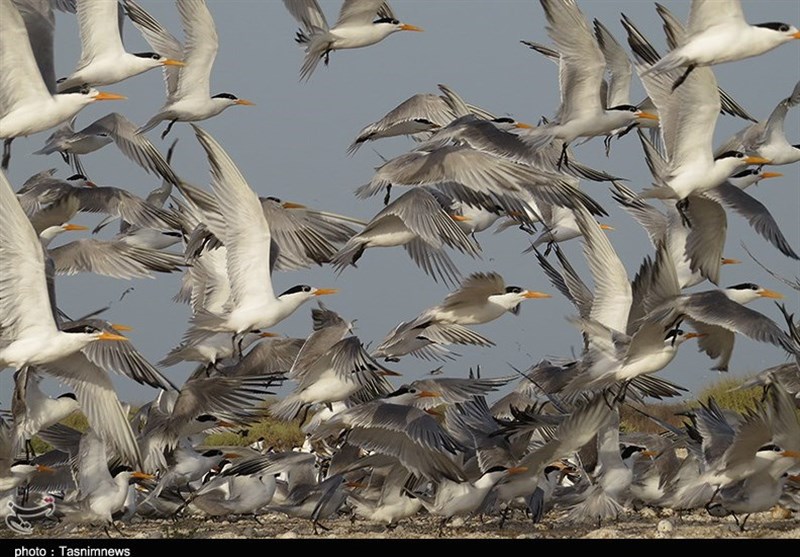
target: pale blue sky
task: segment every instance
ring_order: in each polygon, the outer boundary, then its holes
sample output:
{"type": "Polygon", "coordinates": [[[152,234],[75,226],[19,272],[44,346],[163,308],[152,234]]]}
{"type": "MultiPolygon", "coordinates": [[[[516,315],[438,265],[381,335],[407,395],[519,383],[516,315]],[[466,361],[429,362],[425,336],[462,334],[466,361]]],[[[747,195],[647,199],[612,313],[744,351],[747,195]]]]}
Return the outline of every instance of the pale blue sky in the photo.
{"type": "MultiPolygon", "coordinates": [[[[525,39],[549,44],[542,8],[535,0],[395,0],[391,3],[399,19],[425,28],[425,33],[399,33],[370,48],[332,53],[329,67],[319,66],[308,83],[297,80],[303,52],[292,40],[297,26],[280,1],[209,0],[221,42],[212,77],[212,93],[229,92],[256,102],[256,107],[235,107],[202,124],[228,151],[256,192],[367,220],[382,208],[381,198],[356,199],[352,190],[368,181],[381,161],[372,146],[389,159],[410,149],[412,141],[400,138],[369,144],[349,158],[345,151],[360,129],[415,93],[436,92],[438,83],[448,84],[470,103],[532,123],[555,112],[559,101],[557,67],[518,42],[525,39]]],[[[454,347],[463,356],[443,368],[448,376],[465,376],[470,366],[481,365],[484,376],[508,375],[508,363],[523,369],[543,357],[563,357],[580,351],[580,334],[564,319],[574,308],[551,287],[532,255],[520,255],[530,242],[523,232],[512,229],[500,234],[485,233],[479,238],[484,248],[482,261],[453,255],[462,273],[496,270],[511,284],[554,293],[553,299],[525,301],[520,316],[509,315],[476,329],[498,343],[494,348],[454,347]]],[[[298,283],[340,288],[340,293],[323,300],[347,319],[358,319],[356,335],[375,346],[396,324],[439,302],[449,291],[414,266],[401,248],[367,250],[359,264],[337,277],[329,267],[278,273],[272,278],[278,292],[298,283]]],[[[135,327],[129,338],[154,364],[181,340],[189,314],[188,307],[172,302],[180,277],[174,274],[128,281],[85,275],[58,278],[57,293],[61,308],[75,317],[114,301],[104,318],[135,327]],[[134,287],[121,301],[116,301],[127,288],[134,287]]],[[[757,58],[715,68],[719,84],[757,118],[766,118],[777,103],[789,94],[800,76],[800,40],[757,58]]],[[[721,285],[750,281],[784,292],[789,310],[800,310],[797,293],[778,283],[748,259],[739,242],[743,240],[772,270],[790,276],[800,275],[799,266],[756,235],[738,215],[730,215],[725,255],[746,261],[723,269],[721,285]]],[[[103,89],[128,95],[128,101],[95,104],[82,112],[76,125],[82,127],[113,110],[143,124],[164,102],[164,88],[160,72],[154,71],[103,89]]],[[[776,168],[786,175],[749,190],[769,207],[793,248],[800,249],[800,167],[776,168]]],[[[643,257],[652,251],[642,228],[614,204],[606,184],[586,183],[584,188],[609,211],[610,237],[632,278],[643,257]]],[[[615,144],[607,159],[600,139],[575,148],[580,161],[629,179],[634,191],[651,184],[636,136],[630,135],[615,144]]],[[[579,3],[588,19],[598,18],[626,45],[619,15],[624,11],[663,52],[663,34],[652,1],[585,0],[579,3]]],[[[126,159],[112,145],[82,159],[92,179],[99,184],[121,186],[143,196],[159,182],[126,159]]],[[[163,125],[148,134],[164,151],[172,138],[180,138],[174,161],[175,170],[187,180],[205,187],[209,181],[206,159],[188,124],[176,124],[166,142],[159,139],[163,125]]],[[[47,132],[14,141],[9,176],[16,190],[31,174],[54,166],[63,179],[71,173],[58,156],[32,156],[48,136],[47,132]]],[[[690,397],[719,376],[690,340],[661,375],[690,389],[690,397]]],[[[780,349],[738,337],[729,375],[741,377],[786,360],[780,349]]],[[[75,16],[57,14],[56,71],[64,76],[74,68],[80,49],[75,16]]],[[[796,0],[744,1],[745,14],[751,22],[778,21],[800,24],[800,4],[796,0]]],[[[140,0],[143,6],[182,40],[178,15],[172,2],[140,0]]],[[[309,303],[272,331],[291,336],[307,336],[311,326],[309,303]]],[[[157,391],[120,377],[116,382],[121,397],[137,404],[153,398],[157,391]]],[[[412,381],[437,366],[408,356],[392,367],[412,381]]],[[[722,115],[715,135],[719,142],[745,125],[745,121],[722,115]]],[[[590,285],[578,239],[563,246],[571,261],[590,285]]],[[[150,50],[135,28],[126,24],[125,42],[130,51],[150,50]]],[[[785,128],[791,141],[800,143],[800,110],[791,111],[785,128]]],[[[12,386],[10,372],[0,374],[0,404],[6,407],[12,386]]],[[[663,0],[664,5],[685,20],[689,1],[663,0]]],[[[772,301],[762,300],[751,307],[779,320],[780,316],[772,301]]],[[[180,384],[192,366],[167,368],[164,373],[180,384]]],[[[320,0],[329,20],[334,21],[341,3],[320,0]]],[[[645,94],[634,76],[632,99],[637,102],[645,94]]],[[[78,222],[95,225],[102,217],[89,217],[78,222]]]]}

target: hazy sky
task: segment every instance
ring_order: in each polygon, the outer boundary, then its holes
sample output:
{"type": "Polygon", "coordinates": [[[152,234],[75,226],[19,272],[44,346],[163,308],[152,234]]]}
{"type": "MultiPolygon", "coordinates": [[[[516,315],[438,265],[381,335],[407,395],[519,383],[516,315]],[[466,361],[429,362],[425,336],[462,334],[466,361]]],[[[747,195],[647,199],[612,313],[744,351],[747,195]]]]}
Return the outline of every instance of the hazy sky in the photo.
{"type": "MultiPolygon", "coordinates": [[[[560,101],[556,66],[520,43],[521,39],[550,44],[542,8],[536,0],[395,0],[391,3],[399,19],[426,29],[424,33],[398,33],[367,49],[333,52],[328,68],[320,64],[308,83],[297,80],[304,52],[293,40],[297,25],[280,1],[209,0],[221,43],[212,75],[212,93],[229,92],[257,103],[255,107],[234,107],[201,124],[226,149],[256,192],[367,220],[382,208],[381,197],[357,200],[353,189],[369,181],[382,159],[400,155],[412,147],[411,139],[399,138],[367,144],[351,158],[345,151],[360,129],[417,92],[438,92],[437,84],[447,84],[472,104],[531,123],[553,115],[560,101]]],[[[478,271],[499,271],[508,283],[553,293],[553,299],[525,301],[520,316],[508,315],[476,329],[497,343],[493,348],[453,347],[463,356],[443,368],[448,376],[466,376],[470,367],[480,365],[484,377],[514,374],[508,364],[524,369],[543,357],[566,357],[580,352],[581,334],[564,319],[574,308],[550,285],[532,254],[521,254],[532,238],[513,228],[497,235],[490,230],[478,237],[484,249],[481,261],[452,254],[463,275],[478,271]]],[[[339,288],[340,294],[324,298],[325,303],[348,319],[357,319],[356,335],[375,347],[396,324],[439,302],[449,291],[419,270],[401,248],[367,250],[356,268],[348,268],[338,278],[328,266],[273,275],[276,293],[300,283],[339,288]]],[[[57,297],[62,310],[76,317],[113,302],[103,318],[135,327],[128,337],[153,364],[179,343],[189,316],[189,307],[172,302],[181,278],[176,274],[126,281],[84,274],[57,279],[57,297]]],[[[800,78],[800,40],[758,58],[714,68],[719,84],[757,118],[765,118],[800,78]]],[[[798,294],[773,279],[747,257],[739,242],[743,241],[772,270],[792,278],[800,273],[799,267],[756,234],[739,215],[729,214],[725,256],[744,260],[743,264],[723,268],[721,286],[750,281],[784,292],[789,310],[800,310],[798,294]]],[[[129,96],[127,101],[97,103],[80,113],[78,129],[114,110],[141,124],[161,107],[165,94],[160,71],[155,70],[104,89],[129,96]]],[[[609,211],[610,238],[632,278],[643,258],[652,251],[644,230],[612,201],[607,184],[588,182],[582,187],[609,211]]],[[[632,133],[615,144],[607,159],[600,139],[575,148],[578,160],[627,179],[637,192],[652,182],[637,139],[632,133]]],[[[771,209],[792,247],[800,250],[800,166],[775,168],[786,175],[748,190],[771,209]]],[[[663,53],[663,33],[652,1],[585,0],[578,2],[588,19],[598,18],[626,45],[619,14],[626,13],[663,53]]],[[[136,167],[112,145],[82,158],[92,181],[122,187],[144,197],[160,181],[136,167]]],[[[207,188],[209,173],[205,156],[188,125],[177,123],[165,142],[159,138],[163,125],[148,134],[164,152],[173,138],[180,137],[173,164],[179,176],[207,188]]],[[[14,141],[9,176],[15,190],[33,173],[55,166],[63,179],[72,173],[56,154],[46,157],[30,154],[42,146],[48,131],[14,141]]],[[[690,340],[660,376],[690,388],[690,397],[721,375],[690,340]]],[[[742,377],[786,360],[782,350],[741,337],[737,338],[729,376],[742,377]]],[[[73,15],[57,13],[56,66],[59,77],[71,72],[80,56],[77,21],[73,15]]],[[[800,3],[795,0],[744,1],[744,11],[751,22],[781,21],[800,25],[800,3]]],[[[179,18],[173,2],[142,0],[140,4],[182,40],[179,18]]],[[[310,303],[271,330],[288,336],[305,337],[311,331],[310,303]]],[[[138,404],[154,398],[156,391],[121,377],[115,380],[121,398],[138,404]]],[[[390,367],[404,374],[400,381],[417,379],[438,365],[408,356],[390,367]]],[[[591,285],[579,239],[561,246],[586,282],[591,285]]],[[[715,136],[718,143],[747,124],[743,120],[721,115],[715,136]]],[[[129,51],[151,50],[133,26],[125,25],[125,43],[129,51]]],[[[791,142],[800,142],[800,110],[794,109],[787,118],[786,131],[791,142]]],[[[10,371],[0,374],[0,405],[7,408],[12,385],[10,371]]],[[[661,0],[663,4],[685,21],[689,0],[661,0]]],[[[771,301],[761,299],[750,306],[779,321],[779,312],[771,301]]],[[[193,367],[185,365],[166,369],[165,374],[179,384],[193,367]]],[[[330,22],[335,21],[341,2],[320,0],[330,22]]],[[[631,97],[636,102],[645,96],[636,76],[631,97]]],[[[95,225],[103,216],[86,216],[76,222],[95,225]]],[[[58,239],[59,244],[89,233],[69,233],[58,239]]],[[[711,288],[708,282],[694,289],[711,288]]]]}

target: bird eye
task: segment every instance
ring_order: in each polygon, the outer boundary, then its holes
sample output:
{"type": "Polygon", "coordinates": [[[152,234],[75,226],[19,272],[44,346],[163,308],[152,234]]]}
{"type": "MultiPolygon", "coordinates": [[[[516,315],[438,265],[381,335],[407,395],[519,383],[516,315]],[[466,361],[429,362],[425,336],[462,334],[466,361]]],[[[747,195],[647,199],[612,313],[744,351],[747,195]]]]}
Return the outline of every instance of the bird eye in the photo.
{"type": "Polygon", "coordinates": [[[161,59],[160,58],[160,56],[158,54],[154,54],[150,57],[155,60],[161,59]]]}
{"type": "Polygon", "coordinates": [[[309,292],[311,291],[311,287],[309,286],[304,286],[303,289],[304,292],[309,292]]]}
{"type": "Polygon", "coordinates": [[[782,32],[788,32],[789,30],[789,26],[787,25],[781,25],[779,29],[782,32]]]}

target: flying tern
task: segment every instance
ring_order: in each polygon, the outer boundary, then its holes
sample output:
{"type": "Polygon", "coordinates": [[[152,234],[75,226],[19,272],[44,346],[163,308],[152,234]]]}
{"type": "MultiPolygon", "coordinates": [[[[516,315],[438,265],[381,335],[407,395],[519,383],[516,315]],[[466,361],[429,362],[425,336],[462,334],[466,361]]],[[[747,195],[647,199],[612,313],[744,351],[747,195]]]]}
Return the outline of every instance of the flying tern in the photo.
{"type": "Polygon", "coordinates": [[[791,95],[780,102],[773,110],[767,120],[754,123],[735,134],[717,149],[717,153],[735,149],[741,150],[749,155],[759,156],[771,161],[770,165],[782,165],[795,163],[800,161],[800,144],[790,144],[785,134],[784,126],[788,111],[800,103],[800,81],[795,86],[791,95]]]}
{"type": "Polygon", "coordinates": [[[656,162],[657,157],[649,156],[648,162],[654,175],[656,187],[645,190],[641,196],[665,199],[675,199],[679,201],[678,209],[683,212],[688,203],[687,199],[691,194],[701,193],[719,185],[731,175],[743,169],[749,164],[769,164],[769,160],[759,157],[747,156],[744,152],[732,150],[713,156],[713,135],[721,105],[715,75],[710,67],[699,68],[689,76],[683,86],[673,93],[669,79],[673,74],[668,72],[656,74],[646,72],[658,59],[658,55],[648,41],[624,14],[622,22],[628,33],[628,41],[636,58],[636,68],[650,97],[659,110],[661,131],[665,153],[661,155],[663,160],[656,162]],[[692,118],[685,118],[686,110],[691,110],[692,118]]]}
{"type": "Polygon", "coordinates": [[[186,122],[201,121],[217,115],[229,107],[239,105],[249,106],[255,103],[228,93],[210,94],[210,75],[218,48],[218,36],[213,18],[204,0],[178,0],[177,5],[185,35],[185,42],[182,46],[162,25],[133,2],[126,2],[127,13],[154,49],[174,59],[182,59],[183,67],[164,66],[167,95],[167,100],[163,107],[139,129],[137,133],[144,133],[166,120],[169,124],[161,135],[163,139],[176,121],[186,122]]]}
{"type": "MultiPolygon", "coordinates": [[[[656,115],[645,112],[627,102],[619,105],[606,106],[606,99],[601,98],[601,88],[607,64],[603,51],[580,9],[573,0],[540,0],[548,23],[547,30],[558,51],[560,68],[559,76],[562,95],[562,102],[554,122],[536,130],[536,134],[532,140],[538,146],[546,145],[554,139],[563,139],[562,154],[558,164],[560,169],[568,144],[580,137],[603,136],[643,119],[659,119],[656,115]]],[[[617,75],[620,91],[624,90],[624,80],[618,60],[612,55],[613,70],[617,75]]]]}
{"type": "Polygon", "coordinates": [[[251,330],[270,328],[290,315],[302,304],[317,296],[337,293],[335,289],[322,289],[300,284],[275,297],[272,288],[270,257],[271,241],[269,228],[260,200],[222,147],[205,131],[193,125],[197,137],[206,152],[211,169],[213,190],[221,213],[227,223],[223,240],[226,249],[227,273],[230,281],[231,298],[224,314],[216,315],[204,310],[196,312],[192,319],[193,327],[220,332],[227,331],[235,335],[251,330]]]}
{"type": "Polygon", "coordinates": [[[308,80],[321,59],[328,65],[330,52],[337,50],[366,47],[378,43],[391,34],[400,31],[423,31],[418,27],[398,21],[388,3],[383,0],[344,0],[337,21],[331,28],[316,0],[284,0],[284,4],[290,13],[302,27],[297,33],[296,40],[299,44],[305,46],[306,54],[300,73],[301,80],[308,80]]]}
{"type": "Polygon", "coordinates": [[[549,294],[506,284],[502,276],[496,272],[484,273],[480,272],[472,274],[463,281],[457,290],[449,294],[442,303],[426,310],[412,320],[400,324],[394,328],[372,354],[392,360],[409,353],[419,357],[439,359],[443,351],[441,345],[452,344],[493,345],[492,341],[464,326],[487,323],[496,319],[507,313],[519,314],[521,303],[528,299],[550,298],[549,294]]]}
{"type": "Polygon", "coordinates": [[[11,143],[15,137],[26,136],[49,129],[69,120],[91,103],[96,101],[125,99],[121,95],[99,91],[90,87],[82,87],[76,92],[56,93],[55,78],[52,60],[42,60],[38,66],[34,53],[43,57],[52,56],[52,48],[54,28],[54,17],[48,3],[43,12],[36,8],[43,8],[42,4],[32,5],[22,13],[11,0],[1,0],[0,7],[0,71],[5,77],[0,84],[0,138],[4,139],[3,157],[0,166],[4,169],[8,168],[11,143]],[[32,17],[37,19],[32,25],[38,32],[31,36],[22,17],[32,17]],[[45,76],[41,73],[41,67],[48,68],[51,73],[45,76]]]}
{"type": "Polygon", "coordinates": [[[353,154],[366,142],[401,135],[409,135],[415,138],[428,138],[432,132],[448,124],[457,117],[469,113],[474,113],[487,119],[496,119],[493,115],[480,108],[466,103],[448,86],[440,84],[441,96],[430,93],[422,93],[414,95],[401,103],[380,119],[365,126],[360,132],[348,149],[348,154],[353,154]]]}
{"type": "Polygon", "coordinates": [[[684,42],[672,50],[660,61],[647,70],[645,74],[667,72],[677,75],[671,86],[673,90],[681,86],[696,68],[731,62],[762,55],[794,39],[800,39],[800,30],[791,24],[780,22],[772,22],[749,24],[745,19],[740,0],[693,0],[688,19],[688,34],[684,42]],[[674,72],[683,69],[683,74],[674,72]]]}
{"type": "Polygon", "coordinates": [[[800,353],[800,347],[773,321],[763,314],[744,306],[759,298],[782,299],[781,294],[752,283],[742,283],[722,289],[716,289],[686,294],[675,294],[666,297],[645,319],[673,323],[677,320],[685,319],[706,336],[699,341],[700,349],[710,357],[719,359],[714,369],[727,371],[734,347],[735,333],[742,334],[754,340],[772,344],[796,356],[800,353]]]}
{"type": "Polygon", "coordinates": [[[367,248],[403,246],[417,265],[436,280],[440,279],[449,284],[457,280],[459,273],[443,249],[446,245],[474,257],[478,257],[478,249],[471,240],[455,223],[460,218],[449,215],[430,192],[420,188],[413,188],[386,206],[369,221],[362,231],[351,237],[333,258],[331,262],[335,270],[340,273],[349,265],[355,265],[367,248]]]}
{"type": "Polygon", "coordinates": [[[82,50],[81,57],[73,73],[57,81],[59,93],[78,87],[87,86],[104,86],[119,82],[149,70],[167,65],[182,66],[182,62],[155,52],[128,53],[122,42],[121,34],[124,15],[120,18],[123,7],[117,2],[110,2],[103,0],[78,0],[76,3],[82,50]]]}
{"type": "Polygon", "coordinates": [[[103,331],[87,333],[69,333],[59,330],[53,317],[45,273],[45,256],[40,240],[22,209],[4,174],[0,171],[0,215],[4,224],[0,237],[0,255],[9,266],[0,279],[1,303],[3,316],[0,320],[3,344],[0,350],[0,365],[20,369],[26,365],[35,365],[49,363],[79,351],[92,342],[100,340],[118,340],[126,338],[103,331]]]}

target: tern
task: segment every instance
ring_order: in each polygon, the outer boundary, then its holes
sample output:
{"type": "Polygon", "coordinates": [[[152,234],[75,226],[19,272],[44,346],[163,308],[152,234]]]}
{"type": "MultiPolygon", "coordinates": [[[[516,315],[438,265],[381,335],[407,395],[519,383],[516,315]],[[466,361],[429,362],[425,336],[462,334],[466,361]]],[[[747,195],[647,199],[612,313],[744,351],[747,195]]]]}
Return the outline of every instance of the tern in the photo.
{"type": "MultiPolygon", "coordinates": [[[[48,256],[52,259],[57,275],[72,275],[84,272],[88,272],[120,279],[137,278],[154,278],[153,272],[169,273],[180,270],[184,264],[184,255],[170,253],[132,245],[121,240],[104,241],[91,238],[85,238],[48,249],[48,256]]],[[[68,223],[64,225],[48,227],[39,234],[43,244],[46,248],[58,234],[68,230],[83,230],[87,228],[68,223]]]]}
{"type": "Polygon", "coordinates": [[[390,111],[380,119],[365,126],[360,132],[348,149],[348,154],[353,154],[366,142],[401,135],[409,135],[414,138],[428,138],[434,131],[447,125],[457,117],[470,112],[487,119],[494,120],[494,116],[480,108],[466,103],[448,86],[439,83],[440,95],[425,93],[416,94],[407,99],[390,111]]]}
{"type": "Polygon", "coordinates": [[[742,334],[754,340],[775,345],[796,356],[800,355],[800,347],[773,321],[763,314],[748,308],[744,305],[760,298],[781,299],[781,294],[752,283],[742,283],[722,289],[716,289],[686,294],[675,293],[668,295],[644,319],[673,323],[685,319],[706,336],[699,341],[700,349],[713,359],[718,357],[718,362],[713,369],[727,372],[734,347],[735,333],[742,334]]]}
{"type": "Polygon", "coordinates": [[[154,52],[146,52],[130,53],[126,51],[121,39],[122,23],[119,12],[123,7],[117,2],[109,2],[105,0],[78,0],[76,3],[81,42],[81,57],[74,72],[68,76],[57,81],[59,92],[64,92],[76,87],[89,86],[103,86],[117,83],[152,69],[167,66],[183,66],[182,62],[154,52]]]}
{"type": "Polygon", "coordinates": [[[495,272],[478,272],[472,274],[463,281],[457,290],[449,294],[441,304],[424,311],[415,321],[419,322],[423,321],[467,325],[484,324],[499,318],[506,313],[519,315],[521,303],[525,300],[551,298],[550,294],[527,289],[507,284],[501,275],[495,272]]]}
{"type": "Polygon", "coordinates": [[[455,224],[459,217],[450,216],[429,191],[419,188],[412,188],[389,204],[372,218],[362,231],[351,237],[334,257],[331,262],[335,270],[340,273],[349,265],[355,265],[367,248],[403,246],[414,262],[435,280],[440,279],[448,284],[455,282],[460,274],[443,249],[446,245],[474,257],[478,257],[478,249],[466,234],[455,224]]]}
{"type": "Polygon", "coordinates": [[[27,454],[31,448],[31,440],[39,431],[59,422],[80,408],[74,393],[68,392],[53,398],[46,395],[39,386],[42,378],[34,368],[27,367],[15,372],[15,381],[14,396],[12,400],[13,430],[13,444],[12,455],[18,454],[23,445],[27,454]]]}
{"type": "MultiPolygon", "coordinates": [[[[713,398],[689,415],[695,430],[702,437],[702,471],[697,477],[673,486],[669,501],[671,507],[677,509],[689,509],[705,505],[710,511],[718,491],[725,497],[721,503],[724,508],[726,495],[740,494],[738,502],[745,512],[750,512],[745,505],[752,507],[763,504],[762,496],[775,490],[769,487],[779,480],[782,474],[800,462],[800,447],[798,443],[800,427],[791,397],[778,383],[768,390],[765,402],[743,414],[722,410],[713,398]],[[754,481],[750,485],[738,483],[744,480],[754,481]],[[728,487],[730,491],[722,493],[728,487]]],[[[732,506],[737,504],[729,500],[732,506]]]]}
{"type": "Polygon", "coordinates": [[[78,489],[78,498],[73,506],[60,506],[59,510],[65,510],[65,521],[70,522],[84,522],[106,526],[114,524],[113,515],[122,509],[126,501],[130,482],[145,479],[153,479],[152,475],[137,471],[128,466],[116,466],[110,470],[108,465],[109,457],[104,441],[93,431],[89,429],[81,438],[75,465],[78,489]]]}
{"type": "Polygon", "coordinates": [[[740,0],[692,0],[688,22],[688,33],[684,43],[673,49],[660,61],[647,70],[644,74],[670,72],[678,76],[671,85],[672,91],[683,84],[691,73],[697,68],[741,60],[761,55],[795,39],[800,39],[800,30],[795,26],[781,22],[772,22],[749,24],[745,19],[740,0]],[[682,74],[675,74],[675,70],[684,70],[682,74]]]}
{"type": "Polygon", "coordinates": [[[71,127],[60,129],[49,138],[45,146],[33,154],[41,154],[45,155],[58,152],[69,164],[70,160],[77,174],[87,175],[78,157],[95,151],[113,142],[123,154],[149,173],[156,173],[172,184],[176,182],[177,178],[169,165],[169,156],[166,160],[146,136],[136,133],[138,126],[119,113],[113,112],[98,119],[77,132],[71,127]]]}
{"type": "Polygon", "coordinates": [[[417,475],[436,481],[444,477],[458,482],[466,478],[454,458],[463,448],[437,421],[432,415],[410,404],[416,399],[422,397],[439,397],[438,393],[422,390],[412,387],[402,387],[388,395],[338,412],[316,429],[312,435],[312,440],[325,438],[331,435],[338,436],[343,430],[348,432],[347,438],[349,443],[370,451],[397,458],[407,470],[417,475]]]}
{"type": "MultiPolygon", "coordinates": [[[[560,168],[566,154],[566,148],[571,142],[580,137],[604,136],[644,119],[658,120],[658,116],[643,111],[628,103],[606,106],[606,100],[600,97],[607,61],[598,41],[574,0],[540,0],[548,23],[547,30],[558,51],[560,68],[559,75],[562,97],[562,102],[554,122],[536,130],[539,137],[533,140],[535,145],[543,146],[555,139],[563,140],[562,154],[558,164],[560,168]]],[[[624,78],[620,73],[619,61],[612,57],[613,71],[618,73],[620,91],[624,89],[624,78]]]]}
{"type": "Polygon", "coordinates": [[[231,298],[225,314],[217,315],[201,310],[193,316],[193,327],[220,332],[227,331],[237,335],[250,330],[270,328],[290,315],[302,304],[317,296],[337,293],[336,289],[324,289],[303,285],[294,286],[278,296],[273,293],[270,264],[270,231],[260,200],[225,151],[207,132],[193,125],[198,140],[206,152],[211,169],[212,185],[221,213],[227,224],[223,240],[227,254],[227,269],[231,287],[231,298]]]}
{"type": "Polygon", "coordinates": [[[462,200],[490,207],[500,205],[503,209],[525,215],[531,201],[569,207],[586,206],[597,215],[604,215],[605,211],[599,204],[579,188],[579,179],[539,165],[533,155],[533,150],[518,136],[504,128],[504,123],[481,119],[471,113],[458,118],[439,131],[427,142],[412,152],[393,158],[378,168],[370,182],[358,188],[355,194],[361,198],[369,197],[386,188],[384,203],[388,203],[391,186],[408,187],[433,186],[441,188],[462,200]]]}
{"type": "Polygon", "coordinates": [[[81,350],[90,343],[101,340],[127,340],[121,336],[102,331],[87,333],[69,333],[59,330],[53,317],[45,273],[44,251],[39,239],[10,186],[4,173],[0,172],[0,219],[3,223],[0,233],[0,255],[8,267],[0,278],[0,314],[0,327],[2,343],[0,350],[0,366],[18,370],[27,365],[36,365],[50,363],[81,350]]]}
{"type": "Polygon", "coordinates": [[[1,0],[0,9],[0,73],[5,77],[0,84],[0,138],[5,139],[1,167],[7,170],[10,157],[10,145],[14,138],[34,134],[54,127],[73,118],[80,111],[94,101],[125,99],[122,95],[99,91],[90,87],[82,87],[76,92],[56,93],[54,68],[52,60],[38,59],[35,55],[45,58],[52,57],[54,18],[48,2],[46,14],[33,7],[22,14],[11,0],[1,0]],[[38,32],[29,36],[23,16],[36,18],[31,24],[38,32]],[[51,70],[48,75],[42,75],[42,68],[51,70]]]}
{"type": "Polygon", "coordinates": [[[344,0],[337,21],[331,28],[316,0],[284,0],[284,4],[290,13],[302,27],[297,33],[295,42],[306,47],[306,55],[300,73],[301,80],[308,80],[321,59],[328,65],[330,53],[335,50],[359,48],[376,44],[395,32],[404,31],[423,31],[419,27],[398,21],[388,3],[383,0],[344,0]]]}
{"type": "Polygon", "coordinates": [[[752,124],[735,134],[717,149],[717,153],[735,149],[740,150],[750,155],[762,157],[771,161],[770,165],[783,165],[795,163],[800,161],[800,144],[790,144],[785,134],[784,126],[788,110],[800,104],[800,80],[795,86],[791,95],[779,102],[766,121],[762,121],[752,124]]]}
{"type": "Polygon", "coordinates": [[[213,18],[204,0],[178,0],[177,5],[186,38],[183,46],[158,22],[133,2],[126,2],[127,13],[153,48],[173,58],[183,60],[183,67],[164,66],[167,95],[167,101],[157,114],[139,129],[137,133],[143,133],[155,127],[161,122],[167,120],[169,124],[161,135],[163,139],[176,121],[187,122],[200,121],[216,116],[229,107],[238,105],[249,106],[255,103],[228,93],[210,94],[210,75],[218,48],[218,36],[213,18]]]}
{"type": "Polygon", "coordinates": [[[636,69],[651,99],[658,109],[662,137],[665,150],[664,161],[656,163],[653,157],[649,159],[657,187],[642,192],[642,197],[656,197],[662,199],[676,199],[680,202],[678,208],[684,210],[688,203],[687,198],[690,194],[702,192],[717,186],[733,174],[750,164],[769,164],[769,160],[759,157],[747,156],[744,152],[732,150],[713,156],[713,136],[721,105],[716,79],[711,68],[707,67],[698,68],[676,92],[672,92],[670,78],[674,73],[647,73],[647,69],[657,62],[658,55],[647,40],[623,14],[622,22],[628,33],[628,41],[636,58],[636,69]],[[692,117],[686,118],[687,111],[691,111],[692,117]]]}
{"type": "Polygon", "coordinates": [[[113,141],[107,132],[99,130],[90,133],[86,132],[92,125],[77,132],[74,128],[76,116],[56,129],[47,139],[45,145],[33,154],[46,155],[58,152],[67,164],[71,166],[76,173],[86,174],[85,170],[77,156],[89,153],[98,150],[113,141]]]}
{"type": "Polygon", "coordinates": [[[424,311],[414,319],[400,324],[391,331],[372,354],[393,361],[406,353],[426,359],[443,359],[450,353],[441,346],[452,343],[490,346],[495,343],[464,326],[487,323],[500,317],[506,313],[519,314],[521,303],[528,299],[550,298],[548,294],[506,284],[502,276],[496,272],[472,274],[463,281],[457,290],[449,294],[442,303],[424,311]]]}
{"type": "Polygon", "coordinates": [[[51,224],[58,225],[65,223],[78,212],[101,213],[109,216],[92,231],[97,232],[110,222],[118,218],[128,223],[144,227],[174,230],[180,230],[181,224],[171,211],[155,205],[122,188],[111,186],[98,186],[81,174],[75,174],[64,180],[54,178],[47,176],[28,181],[17,193],[18,198],[26,212],[34,221],[41,210],[49,207],[52,211],[49,219],[60,221],[51,224]]]}
{"type": "Polygon", "coordinates": [[[320,308],[311,311],[315,329],[303,344],[286,377],[298,385],[287,396],[270,407],[271,416],[291,422],[302,410],[321,403],[331,408],[333,403],[344,401],[351,397],[368,400],[387,394],[393,390],[384,377],[400,375],[377,363],[367,352],[358,338],[351,335],[352,323],[345,320],[333,311],[320,304],[320,308]]]}

